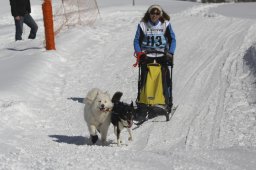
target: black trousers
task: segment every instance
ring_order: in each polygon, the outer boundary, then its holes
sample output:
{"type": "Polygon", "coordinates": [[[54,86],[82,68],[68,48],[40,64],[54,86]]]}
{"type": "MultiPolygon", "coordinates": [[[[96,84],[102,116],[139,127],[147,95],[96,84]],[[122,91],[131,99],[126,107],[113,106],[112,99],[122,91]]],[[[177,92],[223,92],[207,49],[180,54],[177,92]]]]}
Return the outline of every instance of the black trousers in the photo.
{"type": "Polygon", "coordinates": [[[23,27],[23,23],[24,23],[29,27],[31,28],[30,33],[28,38],[30,39],[34,39],[36,38],[36,34],[38,29],[38,26],[34,20],[31,16],[30,14],[25,14],[24,16],[20,16],[20,18],[21,19],[17,20],[14,18],[15,22],[16,33],[15,34],[15,38],[16,42],[18,40],[22,40],[23,27]]]}

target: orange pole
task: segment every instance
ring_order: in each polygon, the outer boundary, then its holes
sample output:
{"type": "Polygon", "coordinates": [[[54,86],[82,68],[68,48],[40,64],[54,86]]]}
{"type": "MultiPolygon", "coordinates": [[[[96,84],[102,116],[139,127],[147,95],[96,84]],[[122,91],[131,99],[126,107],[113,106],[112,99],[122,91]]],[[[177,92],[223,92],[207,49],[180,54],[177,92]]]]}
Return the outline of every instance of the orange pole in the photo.
{"type": "Polygon", "coordinates": [[[44,0],[44,3],[42,5],[43,14],[44,22],[45,32],[46,48],[48,50],[55,50],[55,42],[54,37],[55,39],[54,30],[53,22],[52,7],[51,0],[44,0]]]}

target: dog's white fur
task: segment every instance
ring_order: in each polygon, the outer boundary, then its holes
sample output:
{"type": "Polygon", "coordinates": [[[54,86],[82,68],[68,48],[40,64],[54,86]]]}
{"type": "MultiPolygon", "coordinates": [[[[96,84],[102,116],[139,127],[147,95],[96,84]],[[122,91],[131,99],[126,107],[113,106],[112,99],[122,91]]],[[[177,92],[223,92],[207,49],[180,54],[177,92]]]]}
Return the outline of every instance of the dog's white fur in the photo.
{"type": "Polygon", "coordinates": [[[107,136],[108,129],[110,125],[111,119],[111,112],[113,105],[111,101],[110,95],[106,92],[104,92],[97,88],[93,88],[95,89],[90,90],[87,95],[84,99],[83,102],[85,103],[84,112],[84,118],[87,124],[90,135],[94,136],[97,135],[97,131],[99,131],[101,135],[101,140],[103,145],[105,145],[107,136]]]}

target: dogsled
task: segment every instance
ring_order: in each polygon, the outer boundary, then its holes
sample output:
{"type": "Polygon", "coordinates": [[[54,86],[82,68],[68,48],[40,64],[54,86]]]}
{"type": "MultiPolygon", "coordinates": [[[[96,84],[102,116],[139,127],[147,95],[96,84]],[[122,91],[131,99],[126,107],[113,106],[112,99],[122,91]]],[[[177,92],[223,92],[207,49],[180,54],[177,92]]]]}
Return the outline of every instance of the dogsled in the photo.
{"type": "Polygon", "coordinates": [[[139,125],[148,120],[160,115],[164,115],[166,117],[166,121],[170,121],[170,114],[171,116],[177,107],[173,108],[172,85],[173,58],[167,58],[165,52],[157,51],[146,51],[144,57],[137,59],[139,65],[138,86],[138,92],[136,102],[137,108],[135,109],[135,113],[134,120],[138,122],[137,125],[139,125]],[[162,55],[162,57],[150,57],[150,54],[154,54],[152,53],[162,55]],[[170,66],[170,71],[169,69],[170,66]]]}

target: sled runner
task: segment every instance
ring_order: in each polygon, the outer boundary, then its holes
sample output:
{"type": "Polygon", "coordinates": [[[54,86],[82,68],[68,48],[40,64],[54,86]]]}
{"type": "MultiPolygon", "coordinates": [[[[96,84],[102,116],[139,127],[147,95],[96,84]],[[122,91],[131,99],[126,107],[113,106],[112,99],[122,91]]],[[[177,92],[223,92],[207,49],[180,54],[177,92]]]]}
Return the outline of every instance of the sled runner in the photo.
{"type": "Polygon", "coordinates": [[[146,51],[144,57],[139,60],[139,65],[138,88],[138,93],[136,101],[137,107],[135,111],[135,120],[139,122],[138,124],[147,120],[155,117],[159,115],[166,115],[166,121],[169,121],[170,117],[170,113],[172,112],[172,71],[173,65],[172,60],[166,59],[165,52],[153,51],[146,51]],[[164,55],[161,57],[149,57],[151,53],[164,55]],[[169,71],[169,67],[171,67],[171,71],[169,71]]]}
{"type": "MultiPolygon", "coordinates": [[[[147,117],[139,121],[134,123],[136,126],[134,129],[136,129],[140,127],[143,123],[149,120],[148,116],[145,116],[147,117]]],[[[173,106],[169,114],[169,120],[166,121],[169,121],[171,119],[178,107],[178,104],[177,106],[173,106]]]]}

